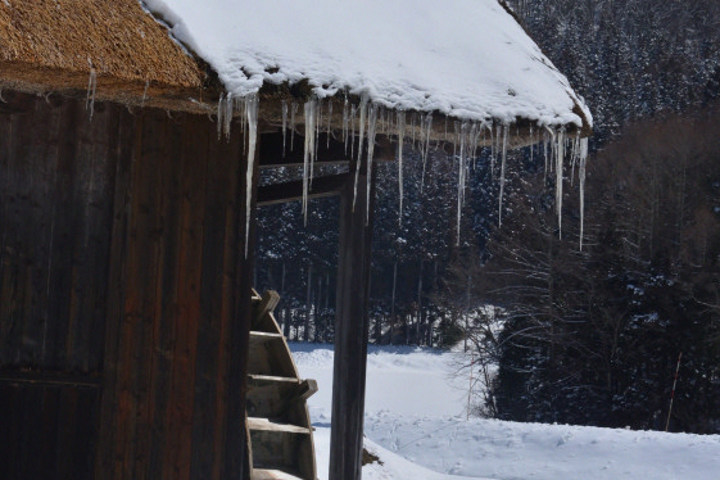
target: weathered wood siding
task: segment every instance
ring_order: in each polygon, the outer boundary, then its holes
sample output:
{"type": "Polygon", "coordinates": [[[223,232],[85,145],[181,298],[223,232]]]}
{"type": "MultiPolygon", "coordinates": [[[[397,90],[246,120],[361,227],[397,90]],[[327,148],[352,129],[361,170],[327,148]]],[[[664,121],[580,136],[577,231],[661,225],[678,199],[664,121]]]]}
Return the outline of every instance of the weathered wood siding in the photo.
{"type": "Polygon", "coordinates": [[[242,474],[245,354],[247,347],[251,259],[244,259],[245,197],[245,159],[239,128],[229,141],[217,141],[216,125],[203,116],[173,115],[150,109],[131,112],[115,104],[96,104],[92,120],[82,100],[4,92],[5,104],[0,103],[0,478],[92,478],[143,479],[238,478],[242,474]]]}

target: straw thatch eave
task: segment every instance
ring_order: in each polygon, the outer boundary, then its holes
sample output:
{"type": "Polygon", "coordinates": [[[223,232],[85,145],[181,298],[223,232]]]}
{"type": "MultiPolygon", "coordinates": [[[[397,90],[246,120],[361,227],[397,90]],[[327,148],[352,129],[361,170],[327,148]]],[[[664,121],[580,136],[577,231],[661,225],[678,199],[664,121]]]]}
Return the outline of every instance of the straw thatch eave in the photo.
{"type": "MultiPolygon", "coordinates": [[[[281,129],[283,125],[282,110],[283,103],[289,105],[293,103],[299,104],[294,124],[297,133],[304,134],[303,103],[309,100],[312,96],[310,88],[305,82],[291,86],[287,85],[266,85],[260,90],[259,115],[263,125],[262,130],[268,132],[281,129]]],[[[433,116],[430,140],[435,143],[456,144],[455,123],[461,124],[463,119],[446,116],[439,112],[428,112],[407,110],[406,117],[405,135],[409,138],[414,135],[420,138],[424,133],[419,125],[421,119],[429,113],[433,116]],[[419,124],[413,128],[412,123],[413,115],[419,124]]],[[[508,148],[520,148],[537,143],[542,136],[543,128],[538,126],[534,121],[518,116],[509,126],[508,148]]],[[[341,132],[343,127],[343,112],[346,96],[340,93],[333,97],[322,99],[323,130],[328,126],[335,132],[341,132]],[[332,117],[328,120],[329,103],[333,104],[332,117]]],[[[573,111],[582,121],[582,127],[571,124],[562,126],[569,137],[579,136],[583,138],[592,136],[592,129],[580,106],[576,105],[573,111]]],[[[504,125],[504,122],[495,119],[489,119],[484,123],[485,128],[492,126],[504,125]]],[[[356,106],[360,104],[360,97],[348,95],[347,100],[356,106]]],[[[396,136],[391,132],[387,132],[380,128],[378,132],[379,136],[389,135],[396,136]]],[[[491,140],[489,135],[480,144],[488,146],[491,140]]],[[[391,113],[398,113],[395,109],[391,113]]]]}
{"type": "Polygon", "coordinates": [[[213,113],[212,104],[219,95],[218,89],[180,87],[172,85],[161,85],[148,82],[130,81],[105,75],[96,77],[96,87],[94,95],[88,93],[89,73],[68,71],[57,68],[49,68],[17,62],[0,63],[2,73],[0,77],[0,102],[3,89],[46,96],[57,94],[72,97],[86,98],[90,95],[95,102],[108,101],[132,107],[152,107],[166,110],[202,114],[213,113]]]}
{"type": "Polygon", "coordinates": [[[202,65],[169,36],[167,30],[144,11],[136,0],[25,0],[0,3],[0,88],[10,88],[24,92],[76,94],[87,91],[91,75],[97,79],[96,99],[109,100],[130,105],[147,105],[176,110],[207,112],[207,98],[217,97],[217,90],[208,87],[209,77],[202,65]]]}
{"type": "MultiPolygon", "coordinates": [[[[210,67],[173,39],[163,24],[146,12],[136,0],[24,0],[0,3],[0,88],[40,94],[59,94],[84,98],[91,91],[96,101],[111,101],[125,105],[161,108],[166,110],[215,115],[223,89],[210,67]]],[[[302,104],[312,97],[312,89],[306,81],[290,85],[264,85],[259,94],[261,131],[276,131],[282,127],[282,103],[298,103],[302,113],[302,104]]],[[[439,112],[433,112],[433,126],[429,136],[432,141],[453,143],[456,139],[453,123],[463,119],[447,118],[439,112]]],[[[517,118],[510,129],[509,146],[520,146],[532,143],[538,128],[529,119],[517,118]]],[[[342,131],[342,113],[346,95],[342,92],[325,101],[325,107],[333,103],[333,116],[324,120],[335,131],[342,131]]],[[[567,133],[587,136],[591,134],[590,124],[579,104],[574,111],[582,120],[582,127],[567,125],[567,133]]],[[[407,135],[412,135],[411,118],[425,116],[427,112],[408,111],[407,135]]],[[[304,122],[301,112],[296,119],[295,128],[302,131],[304,122]]],[[[360,103],[360,98],[348,94],[347,99],[356,106],[360,103]]]]}

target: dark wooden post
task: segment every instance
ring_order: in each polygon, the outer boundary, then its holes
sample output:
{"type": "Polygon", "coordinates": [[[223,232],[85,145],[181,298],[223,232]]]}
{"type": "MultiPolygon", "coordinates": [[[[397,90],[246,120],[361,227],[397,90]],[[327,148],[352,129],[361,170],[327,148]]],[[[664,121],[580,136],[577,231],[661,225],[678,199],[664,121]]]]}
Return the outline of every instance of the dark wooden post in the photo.
{"type": "Polygon", "coordinates": [[[359,177],[355,207],[353,211],[353,174],[349,179],[341,193],[341,208],[338,275],[336,289],[336,310],[332,419],[329,480],[357,480],[361,478],[362,445],[368,332],[368,309],[372,222],[373,218],[374,178],[369,192],[366,185],[367,173],[361,170],[359,177]],[[371,200],[369,216],[367,209],[368,194],[371,200]]]}

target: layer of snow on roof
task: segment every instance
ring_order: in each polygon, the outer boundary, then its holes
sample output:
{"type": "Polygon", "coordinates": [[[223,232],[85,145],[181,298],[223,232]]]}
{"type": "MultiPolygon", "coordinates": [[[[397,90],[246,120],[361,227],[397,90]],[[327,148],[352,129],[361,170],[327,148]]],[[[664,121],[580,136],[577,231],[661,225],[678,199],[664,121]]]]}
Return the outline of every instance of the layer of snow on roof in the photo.
{"type": "Polygon", "coordinates": [[[463,119],[511,122],[520,117],[551,126],[582,122],[572,111],[576,103],[583,107],[590,122],[590,115],[581,99],[576,96],[569,84],[512,17],[494,0],[262,0],[141,0],[145,7],[169,25],[173,36],[199,55],[215,69],[227,90],[234,95],[243,96],[257,92],[264,82],[277,84],[307,80],[318,97],[322,98],[343,91],[357,95],[366,95],[374,102],[390,108],[438,112],[463,119]]]}

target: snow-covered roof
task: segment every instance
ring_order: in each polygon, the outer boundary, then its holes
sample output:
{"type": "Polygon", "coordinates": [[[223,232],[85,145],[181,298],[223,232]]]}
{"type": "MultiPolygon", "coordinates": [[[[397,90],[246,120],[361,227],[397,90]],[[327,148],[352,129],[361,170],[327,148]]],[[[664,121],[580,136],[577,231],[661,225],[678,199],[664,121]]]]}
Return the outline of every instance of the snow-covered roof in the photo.
{"type": "Polygon", "coordinates": [[[259,91],[264,84],[294,84],[306,80],[316,97],[323,98],[341,93],[367,97],[374,103],[395,109],[439,112],[448,116],[477,121],[492,120],[509,123],[522,119],[546,126],[572,125],[587,129],[591,127],[591,116],[582,99],[574,93],[567,79],[552,64],[498,0],[202,0],[141,0],[147,9],[167,24],[175,38],[210,64],[229,93],[235,96],[247,96],[259,91]]]}

